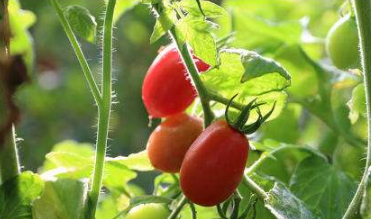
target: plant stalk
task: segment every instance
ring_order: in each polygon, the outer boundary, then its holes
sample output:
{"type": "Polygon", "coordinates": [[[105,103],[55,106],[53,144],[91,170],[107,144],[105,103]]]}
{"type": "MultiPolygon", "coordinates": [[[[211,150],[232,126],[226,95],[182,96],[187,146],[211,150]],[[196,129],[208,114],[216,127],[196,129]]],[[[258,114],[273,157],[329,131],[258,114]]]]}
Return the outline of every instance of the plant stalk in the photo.
{"type": "Polygon", "coordinates": [[[367,179],[368,171],[370,166],[371,154],[371,52],[370,54],[371,48],[371,0],[352,0],[352,4],[355,12],[358,29],[358,34],[360,41],[360,48],[363,71],[364,83],[365,87],[366,103],[367,112],[368,134],[368,140],[367,149],[366,162],[363,175],[356,192],[350,204],[343,217],[343,219],[350,219],[358,212],[361,200],[364,192],[367,179]]]}
{"type": "Polygon", "coordinates": [[[107,145],[108,134],[109,130],[109,123],[111,110],[112,100],[112,39],[113,19],[114,9],[116,4],[116,0],[108,0],[104,23],[103,42],[103,61],[102,96],[102,105],[99,109],[98,127],[98,131],[96,147],[95,163],[94,167],[92,183],[91,188],[88,195],[88,203],[87,214],[88,218],[95,218],[95,214],[101,189],[104,169],[105,160],[107,145]]]}
{"type": "MultiPolygon", "coordinates": [[[[188,47],[186,43],[182,43],[178,37],[174,27],[172,27],[168,32],[169,36],[171,37],[173,41],[176,45],[182,59],[190,76],[198,94],[203,109],[204,115],[204,126],[207,127],[211,124],[214,119],[214,115],[211,109],[210,105],[210,101],[207,90],[199,76],[199,72],[188,47]]],[[[155,13],[159,14],[158,7],[162,7],[160,2],[159,4],[153,5],[153,10],[154,8],[155,13]]]]}
{"type": "Polygon", "coordinates": [[[1,181],[4,182],[20,174],[20,168],[17,150],[14,125],[9,134],[5,140],[0,150],[0,157],[1,177],[1,181]]]}
{"type": "Polygon", "coordinates": [[[262,200],[265,202],[265,201],[269,200],[269,195],[257,184],[249,177],[245,174],[244,175],[242,181],[245,185],[246,186],[262,200]]]}
{"type": "Polygon", "coordinates": [[[77,39],[66,17],[65,16],[61,7],[59,4],[58,0],[50,0],[57,14],[65,32],[74,50],[76,56],[79,62],[87,82],[94,98],[98,107],[102,106],[102,99],[101,94],[98,87],[96,83],[92,72],[77,39]]]}
{"type": "Polygon", "coordinates": [[[183,196],[176,207],[172,212],[167,219],[176,219],[182,209],[187,203],[187,198],[184,196],[183,196]]]}

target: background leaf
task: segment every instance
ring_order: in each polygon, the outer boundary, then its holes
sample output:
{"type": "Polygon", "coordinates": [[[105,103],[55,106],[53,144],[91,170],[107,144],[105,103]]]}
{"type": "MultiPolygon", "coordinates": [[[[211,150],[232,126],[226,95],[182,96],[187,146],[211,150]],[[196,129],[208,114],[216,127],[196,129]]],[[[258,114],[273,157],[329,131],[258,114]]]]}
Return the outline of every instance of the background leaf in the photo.
{"type": "Polygon", "coordinates": [[[289,191],[290,190],[280,183],[275,183],[273,189],[269,191],[270,197],[269,203],[265,205],[277,218],[288,219],[299,219],[297,218],[306,219],[311,219],[318,218],[314,213],[310,211],[304,203],[289,191]]]}
{"type": "Polygon", "coordinates": [[[88,9],[85,8],[77,5],[71,5],[73,6],[68,6],[64,11],[64,13],[72,29],[75,33],[76,34],[89,42],[94,43],[96,39],[96,34],[97,24],[94,16],[91,15],[88,9]]]}
{"type": "Polygon", "coordinates": [[[70,179],[59,179],[55,181],[49,181],[45,182],[45,189],[43,195],[38,199],[34,202],[33,209],[33,218],[36,219],[82,219],[84,215],[84,205],[87,193],[88,187],[87,180],[86,182],[70,179]]]}
{"type": "Polygon", "coordinates": [[[317,211],[321,218],[326,219],[341,218],[352,198],[357,187],[356,183],[342,172],[337,169],[324,160],[316,157],[309,157],[300,163],[290,181],[290,189],[296,196],[302,200],[313,210],[317,211]]]}
{"type": "Polygon", "coordinates": [[[0,218],[19,219],[27,219],[32,218],[32,202],[38,197],[42,194],[44,187],[44,183],[39,176],[30,172],[24,172],[16,177],[7,181],[1,185],[0,202],[0,218]]]}

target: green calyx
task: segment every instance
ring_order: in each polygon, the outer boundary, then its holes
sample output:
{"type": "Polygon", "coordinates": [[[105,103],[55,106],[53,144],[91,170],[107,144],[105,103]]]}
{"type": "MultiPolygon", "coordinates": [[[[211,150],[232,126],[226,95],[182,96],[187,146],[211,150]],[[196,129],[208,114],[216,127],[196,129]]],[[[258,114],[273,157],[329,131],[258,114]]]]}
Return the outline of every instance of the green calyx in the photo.
{"type": "Polygon", "coordinates": [[[253,100],[245,106],[235,121],[233,121],[229,118],[228,114],[230,106],[235,98],[236,98],[238,94],[235,94],[230,100],[226,108],[225,115],[225,116],[227,123],[240,132],[246,134],[251,134],[258,130],[263,123],[270,117],[274,110],[276,105],[275,101],[274,104],[272,108],[267,114],[263,116],[259,107],[267,103],[261,102],[257,102],[257,98],[253,100]],[[251,110],[254,110],[252,109],[256,109],[258,116],[257,120],[254,123],[247,125],[246,124],[249,118],[251,110]]]}

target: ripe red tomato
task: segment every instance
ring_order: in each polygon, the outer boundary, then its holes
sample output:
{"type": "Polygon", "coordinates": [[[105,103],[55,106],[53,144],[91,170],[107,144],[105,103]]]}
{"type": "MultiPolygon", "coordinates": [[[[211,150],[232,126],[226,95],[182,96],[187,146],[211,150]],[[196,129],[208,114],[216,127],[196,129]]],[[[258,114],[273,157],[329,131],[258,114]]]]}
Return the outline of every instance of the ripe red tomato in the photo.
{"type": "MultiPolygon", "coordinates": [[[[160,52],[150,67],[145,77],[142,88],[142,98],[145,106],[148,112],[151,116],[156,118],[165,117],[182,112],[191,104],[197,95],[197,94],[190,80],[185,66],[182,61],[178,51],[174,45],[171,45],[160,52]]],[[[200,72],[206,71],[210,66],[194,56],[193,58],[197,67],[200,72]]]]}
{"type": "Polygon", "coordinates": [[[233,128],[224,120],[220,120],[208,126],[191,146],[185,156],[180,172],[180,183],[182,191],[188,199],[197,204],[203,206],[214,206],[226,200],[236,189],[242,178],[248,155],[249,143],[245,135],[233,128]]]}
{"type": "Polygon", "coordinates": [[[191,145],[202,132],[203,130],[203,124],[201,119],[182,113],[169,117],[154,130],[149,139],[147,145],[147,149],[149,158],[152,165],[157,169],[164,172],[173,173],[179,172],[182,162],[187,151],[191,145]]]}

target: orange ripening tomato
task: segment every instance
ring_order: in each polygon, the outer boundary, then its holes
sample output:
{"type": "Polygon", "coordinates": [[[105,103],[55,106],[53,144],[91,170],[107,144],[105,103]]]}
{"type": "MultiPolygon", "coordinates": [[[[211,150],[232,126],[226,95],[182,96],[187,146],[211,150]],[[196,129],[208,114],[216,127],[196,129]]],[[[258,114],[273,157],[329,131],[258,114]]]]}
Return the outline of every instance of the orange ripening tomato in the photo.
{"type": "MultiPolygon", "coordinates": [[[[170,45],[160,52],[150,67],[144,79],[142,87],[142,100],[150,116],[157,118],[166,117],[182,112],[193,102],[197,95],[196,91],[192,84],[185,66],[181,58],[177,49],[174,45],[170,45]]],[[[203,72],[209,69],[210,66],[193,55],[193,59],[199,71],[203,72]]]]}
{"type": "Polygon", "coordinates": [[[215,122],[205,129],[189,149],[183,161],[180,173],[180,183],[182,191],[187,198],[194,203],[203,206],[214,206],[224,201],[234,193],[242,178],[248,155],[249,145],[247,137],[242,133],[231,126],[224,120],[220,120],[215,122]]]}
{"type": "Polygon", "coordinates": [[[201,119],[182,113],[168,118],[156,128],[150,136],[147,145],[147,149],[149,158],[152,165],[157,169],[164,172],[173,173],[179,172],[183,159],[187,151],[196,138],[202,133],[203,128],[203,124],[201,119]]]}

